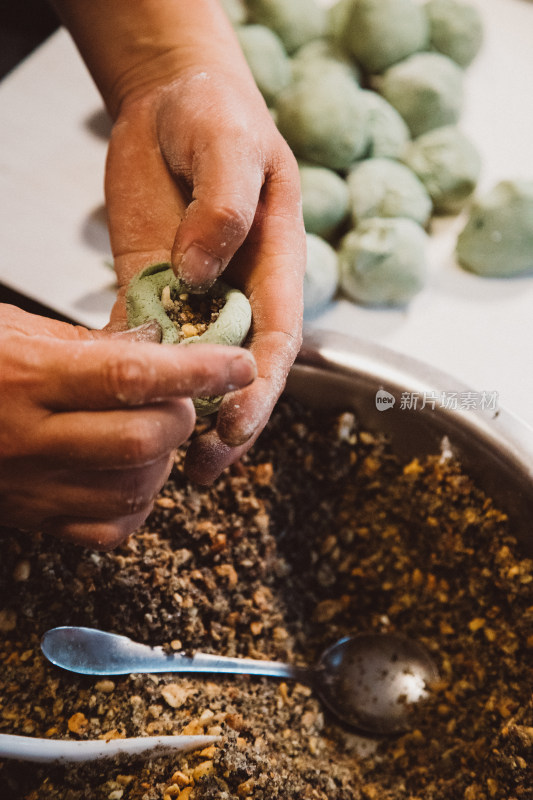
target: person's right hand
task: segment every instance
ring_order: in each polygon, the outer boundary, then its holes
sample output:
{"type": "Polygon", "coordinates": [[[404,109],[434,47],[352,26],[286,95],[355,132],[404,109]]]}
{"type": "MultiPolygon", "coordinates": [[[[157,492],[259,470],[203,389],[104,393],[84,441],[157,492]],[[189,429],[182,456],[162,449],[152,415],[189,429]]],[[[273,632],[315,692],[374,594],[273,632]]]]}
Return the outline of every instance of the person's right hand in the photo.
{"type": "Polygon", "coordinates": [[[222,394],[245,386],[255,378],[256,366],[252,356],[245,350],[222,345],[173,346],[133,340],[150,338],[150,329],[118,334],[91,330],[28,314],[12,306],[0,305],[0,519],[3,525],[42,531],[97,549],[110,549],[139,527],[149,514],[155,497],[170,473],[175,449],[191,435],[196,417],[190,397],[222,394]]]}

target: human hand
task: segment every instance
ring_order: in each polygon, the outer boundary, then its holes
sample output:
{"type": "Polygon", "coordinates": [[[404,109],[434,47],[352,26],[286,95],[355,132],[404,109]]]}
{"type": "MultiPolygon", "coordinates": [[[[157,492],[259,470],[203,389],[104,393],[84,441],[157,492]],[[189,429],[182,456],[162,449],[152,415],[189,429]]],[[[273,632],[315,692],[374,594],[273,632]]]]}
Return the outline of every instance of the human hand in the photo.
{"type": "Polygon", "coordinates": [[[244,292],[251,302],[253,318],[249,347],[257,362],[258,376],[252,385],[225,398],[219,411],[215,429],[192,441],[187,456],[187,470],[193,479],[207,484],[244,452],[259,435],[285,383],[286,375],[300,347],[302,316],[302,280],[305,267],[305,238],[301,213],[298,168],[290,150],[277,131],[255,84],[241,63],[206,63],[205,56],[201,64],[181,72],[179,79],[124,100],[112,133],[106,169],[106,192],[110,232],[120,290],[111,320],[116,327],[125,323],[124,293],[130,278],[149,263],[171,262],[177,274],[197,290],[208,287],[224,269],[224,279],[244,292]]]}
{"type": "Polygon", "coordinates": [[[0,517],[3,524],[24,529],[39,530],[97,549],[111,549],[140,525],[151,511],[153,500],[170,473],[174,450],[190,436],[196,419],[191,397],[219,394],[241,388],[253,380],[256,370],[252,357],[241,348],[198,344],[190,348],[152,343],[160,333],[149,325],[125,334],[112,334],[78,327],[28,314],[12,306],[0,305],[0,517]]]}

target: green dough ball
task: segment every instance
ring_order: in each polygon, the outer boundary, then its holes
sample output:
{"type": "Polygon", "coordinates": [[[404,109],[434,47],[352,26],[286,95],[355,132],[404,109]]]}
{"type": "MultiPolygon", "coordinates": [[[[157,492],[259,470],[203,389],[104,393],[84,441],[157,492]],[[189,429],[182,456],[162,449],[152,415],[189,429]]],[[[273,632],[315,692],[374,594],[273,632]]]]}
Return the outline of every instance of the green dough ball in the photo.
{"type": "Polygon", "coordinates": [[[418,51],[426,49],[429,43],[429,23],[422,6],[414,0],[354,0],[348,15],[343,41],[355,58],[365,71],[372,73],[379,73],[396,63],[418,51]]]}
{"type": "Polygon", "coordinates": [[[341,69],[350,77],[359,84],[361,77],[360,70],[353,60],[331,39],[315,39],[301,47],[294,55],[292,61],[292,70],[293,80],[298,80],[303,77],[307,77],[311,73],[317,74],[326,69],[341,69]]]}
{"type": "Polygon", "coordinates": [[[455,126],[447,126],[429,131],[407,145],[403,159],[423,183],[433,202],[434,210],[439,213],[458,213],[475,188],[481,171],[481,158],[477,149],[471,141],[455,126]]]}
{"type": "MultiPolygon", "coordinates": [[[[180,346],[191,345],[198,342],[233,345],[238,346],[244,341],[251,325],[251,310],[249,302],[243,293],[219,280],[208,290],[207,295],[225,298],[225,302],[217,318],[203,334],[181,339],[175,326],[166,313],[161,298],[164,287],[170,287],[171,295],[177,296],[187,290],[185,284],[175,277],[173,271],[168,263],[150,265],[144,269],[131,280],[126,293],[126,306],[128,326],[132,328],[153,320],[159,323],[162,333],[162,343],[176,344],[180,346]]],[[[193,401],[198,415],[201,416],[215,412],[223,398],[197,398],[193,401]]]]}
{"type": "Polygon", "coordinates": [[[433,48],[449,57],[462,67],[467,67],[473,60],[480,50],[483,40],[483,24],[480,12],[476,7],[462,0],[428,0],[424,7],[430,23],[430,38],[433,48]]]}
{"type": "Polygon", "coordinates": [[[293,53],[301,46],[307,42],[324,35],[326,28],[327,17],[326,12],[315,0],[248,0],[248,8],[253,21],[266,26],[277,33],[289,54],[293,53]]]}
{"type": "Polygon", "coordinates": [[[247,12],[245,4],[242,0],[221,0],[221,4],[228,18],[233,26],[245,24],[247,16],[247,12]]]}
{"type": "Polygon", "coordinates": [[[474,202],[467,223],[458,238],[456,251],[458,260],[462,266],[481,275],[493,277],[506,277],[533,271],[533,180],[507,180],[499,183],[488,193],[474,202]]]}
{"type": "Polygon", "coordinates": [[[327,72],[296,81],[278,95],[276,102],[278,128],[296,155],[302,159],[336,170],[345,170],[366,151],[367,144],[366,110],[360,99],[360,89],[352,79],[341,72],[327,72]]]}
{"type": "Polygon", "coordinates": [[[463,101],[463,72],[457,64],[447,57],[438,53],[418,53],[388,69],[376,83],[379,92],[392,104],[405,120],[413,136],[418,136],[431,129],[457,123],[461,112],[463,101]]]}
{"type": "Polygon", "coordinates": [[[312,165],[300,164],[299,168],[301,185],[303,214],[306,231],[326,238],[334,232],[347,216],[349,205],[349,196],[347,184],[337,173],[327,168],[312,165]]]}
{"type": "Polygon", "coordinates": [[[350,299],[366,305],[389,306],[404,306],[423,288],[426,274],[426,249],[428,237],[420,226],[411,220],[401,218],[391,219],[369,218],[343,238],[338,252],[341,288],[350,299]]]}
{"type": "Polygon", "coordinates": [[[236,29],[238,39],[255,81],[267,104],[272,103],[277,94],[291,82],[291,67],[290,60],[279,37],[272,31],[262,25],[247,25],[236,29]]]}
{"type": "Polygon", "coordinates": [[[414,173],[404,164],[385,158],[376,158],[362,161],[348,173],[347,181],[350,198],[350,205],[353,223],[357,225],[361,220],[371,217],[403,217],[411,219],[423,226],[428,222],[432,209],[431,200],[424,186],[414,173]]]}
{"type": "Polygon", "coordinates": [[[340,80],[347,78],[357,86],[357,80],[353,71],[347,64],[340,61],[329,58],[321,58],[323,59],[305,60],[299,61],[294,59],[292,63],[292,78],[294,83],[302,81],[312,82],[316,80],[322,81],[326,74],[333,83],[339,75],[340,80]]]}
{"type": "Polygon", "coordinates": [[[307,259],[303,285],[304,303],[304,316],[309,316],[324,308],[333,298],[337,290],[339,278],[338,259],[335,250],[325,241],[316,235],[308,233],[306,237],[307,243],[307,259]]]}
{"type": "Polygon", "coordinates": [[[369,139],[369,143],[366,155],[372,157],[399,158],[410,138],[409,130],[404,120],[392,105],[377,93],[369,90],[362,90],[361,95],[367,110],[367,127],[369,139]]]}
{"type": "Polygon", "coordinates": [[[344,40],[345,34],[348,27],[349,18],[351,13],[354,0],[338,0],[328,9],[327,16],[327,34],[341,46],[345,48],[344,40]]]}

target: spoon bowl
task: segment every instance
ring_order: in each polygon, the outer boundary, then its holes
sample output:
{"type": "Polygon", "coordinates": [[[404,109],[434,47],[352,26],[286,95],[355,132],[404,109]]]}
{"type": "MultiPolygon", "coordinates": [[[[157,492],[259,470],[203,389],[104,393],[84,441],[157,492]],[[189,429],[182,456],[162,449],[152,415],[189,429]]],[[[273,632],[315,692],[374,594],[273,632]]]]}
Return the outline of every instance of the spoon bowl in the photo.
{"type": "Polygon", "coordinates": [[[317,690],[326,706],[343,722],[374,733],[388,734],[407,729],[413,710],[428,696],[427,685],[438,679],[438,672],[434,663],[425,649],[418,643],[398,634],[377,634],[369,633],[340,639],[323,652],[315,670],[317,690]]]}
{"type": "Polygon", "coordinates": [[[412,709],[427,696],[427,684],[437,679],[439,673],[429,655],[420,644],[397,634],[362,634],[341,639],[324,651],[315,667],[301,667],[283,662],[241,658],[231,658],[202,653],[189,656],[179,653],[168,653],[161,647],[152,647],[132,641],[127,637],[84,627],[59,627],[47,631],[42,638],[41,647],[46,658],[57,666],[77,673],[93,675],[110,675],[152,672],[242,674],[288,678],[311,684],[329,709],[338,719],[350,725],[372,733],[392,733],[408,728],[412,709]]]}

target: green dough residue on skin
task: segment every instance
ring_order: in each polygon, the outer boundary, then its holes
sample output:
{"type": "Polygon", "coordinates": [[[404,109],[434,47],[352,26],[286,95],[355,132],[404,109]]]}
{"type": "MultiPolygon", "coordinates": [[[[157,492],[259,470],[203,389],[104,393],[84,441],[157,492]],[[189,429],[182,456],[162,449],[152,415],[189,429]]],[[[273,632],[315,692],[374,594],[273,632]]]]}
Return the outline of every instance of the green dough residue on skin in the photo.
{"type": "Polygon", "coordinates": [[[411,220],[401,218],[389,219],[369,218],[343,238],[339,251],[340,287],[349,298],[361,304],[379,306],[402,306],[409,302],[424,286],[426,273],[426,249],[428,236],[420,226],[411,220]]]}
{"type": "Polygon", "coordinates": [[[459,262],[463,267],[480,275],[494,277],[506,277],[533,272],[533,180],[507,180],[499,183],[489,192],[474,202],[467,222],[457,241],[456,253],[459,262]]]}
{"type": "Polygon", "coordinates": [[[327,168],[305,164],[299,164],[299,168],[302,197],[302,209],[306,231],[326,238],[331,235],[346,218],[349,208],[349,194],[346,182],[335,172],[327,168]]]}
{"type": "Polygon", "coordinates": [[[467,67],[473,60],[480,50],[483,40],[483,24],[480,12],[476,7],[463,0],[428,0],[424,6],[430,25],[430,40],[433,48],[443,54],[448,56],[463,68],[467,67]]]}
{"type": "Polygon", "coordinates": [[[326,29],[327,18],[326,11],[314,0],[248,0],[247,4],[251,21],[264,25],[275,31],[284,44],[286,51],[291,54],[304,44],[313,39],[323,36],[326,29]]]}
{"type": "Polygon", "coordinates": [[[242,26],[236,29],[237,36],[247,62],[255,81],[267,104],[271,104],[278,93],[291,82],[291,67],[290,60],[279,37],[271,30],[262,25],[255,24],[242,26]]]}
{"type": "Polygon", "coordinates": [[[399,158],[410,138],[409,130],[406,123],[398,112],[385,98],[373,91],[361,89],[361,97],[367,109],[367,126],[369,142],[366,157],[399,158]]]}
{"type": "Polygon", "coordinates": [[[423,226],[428,222],[432,209],[431,200],[424,186],[411,169],[401,163],[385,158],[375,158],[362,161],[351,170],[347,179],[353,225],[368,217],[403,217],[411,219],[423,226]]]}
{"type": "Polygon", "coordinates": [[[340,69],[332,72],[326,72],[296,81],[278,95],[276,103],[278,128],[294,152],[300,158],[336,170],[345,170],[356,160],[364,155],[368,143],[366,107],[359,97],[361,91],[355,82],[340,69]]]}
{"type": "Polygon", "coordinates": [[[446,56],[436,53],[417,53],[387,70],[376,82],[376,88],[401,115],[410,129],[412,136],[416,137],[434,128],[455,124],[459,118],[463,103],[463,71],[457,64],[446,56]]]}
{"type": "Polygon", "coordinates": [[[481,170],[481,157],[475,145],[455,126],[447,126],[429,131],[407,145],[404,152],[403,161],[410,167],[423,183],[432,199],[435,213],[458,213],[475,189],[481,170]]]}
{"type": "Polygon", "coordinates": [[[308,233],[306,237],[307,245],[307,257],[303,288],[304,296],[304,316],[308,317],[322,309],[332,300],[337,290],[339,279],[338,257],[334,249],[324,240],[318,236],[308,233]]]}
{"type": "Polygon", "coordinates": [[[354,0],[347,14],[346,27],[342,36],[342,42],[367,73],[380,73],[396,63],[418,51],[426,49],[429,43],[429,23],[422,6],[413,0],[354,0]]]}
{"type": "MultiPolygon", "coordinates": [[[[180,340],[176,327],[167,315],[161,301],[161,293],[166,286],[170,286],[172,294],[176,295],[187,291],[186,285],[176,278],[169,263],[148,266],[131,280],[126,293],[126,306],[128,326],[132,328],[153,320],[158,322],[162,331],[162,343],[184,345],[189,345],[199,342],[240,346],[245,339],[251,324],[251,308],[248,300],[243,293],[219,280],[208,290],[207,294],[218,297],[225,296],[225,303],[218,317],[203,334],[180,340]]],[[[193,400],[198,416],[213,413],[219,406],[222,398],[197,398],[193,400]]]]}

